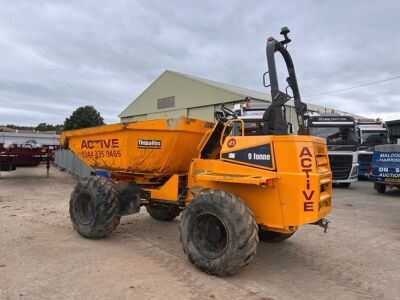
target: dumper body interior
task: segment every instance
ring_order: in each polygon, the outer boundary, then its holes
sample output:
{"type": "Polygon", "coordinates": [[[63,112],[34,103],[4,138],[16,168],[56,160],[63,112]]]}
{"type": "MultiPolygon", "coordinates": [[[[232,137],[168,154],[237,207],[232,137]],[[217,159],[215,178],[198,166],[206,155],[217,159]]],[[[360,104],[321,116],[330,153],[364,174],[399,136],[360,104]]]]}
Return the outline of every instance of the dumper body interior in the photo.
{"type": "Polygon", "coordinates": [[[62,143],[93,168],[108,170],[111,178],[116,182],[133,182],[147,192],[146,199],[142,199],[142,206],[152,200],[165,204],[178,205],[183,208],[200,192],[208,189],[228,191],[235,194],[245,201],[255,215],[257,224],[264,226],[270,230],[280,232],[293,232],[299,225],[316,222],[328,214],[331,209],[331,176],[325,140],[317,137],[292,135],[280,136],[267,135],[259,136],[233,136],[229,130],[230,124],[215,124],[200,120],[183,117],[177,118],[143,121],[64,132],[62,136],[62,143]]]}

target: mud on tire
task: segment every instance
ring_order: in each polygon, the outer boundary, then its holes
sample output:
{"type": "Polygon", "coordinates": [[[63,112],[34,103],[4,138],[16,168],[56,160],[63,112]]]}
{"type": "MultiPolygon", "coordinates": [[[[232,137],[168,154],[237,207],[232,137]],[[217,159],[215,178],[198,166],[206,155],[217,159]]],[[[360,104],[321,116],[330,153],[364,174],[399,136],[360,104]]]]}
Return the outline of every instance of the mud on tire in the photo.
{"type": "Polygon", "coordinates": [[[118,197],[119,189],[112,181],[102,177],[95,176],[79,181],[71,195],[70,202],[70,218],[73,224],[74,229],[76,229],[79,234],[87,238],[94,239],[102,238],[110,234],[117,226],[119,224],[120,218],[118,206],[118,197]]]}
{"type": "Polygon", "coordinates": [[[201,192],[189,205],[183,212],[181,217],[180,232],[180,238],[184,251],[190,260],[198,269],[209,274],[221,276],[227,276],[238,272],[249,263],[254,256],[256,252],[258,241],[258,227],[255,221],[255,217],[244,201],[238,197],[225,191],[220,190],[210,191],[201,192]]]}
{"type": "Polygon", "coordinates": [[[292,233],[282,233],[270,231],[261,227],[259,227],[259,233],[258,231],[259,239],[260,241],[273,243],[277,243],[282,242],[290,238],[297,230],[297,229],[292,233]]]}
{"type": "Polygon", "coordinates": [[[150,216],[154,219],[160,221],[170,221],[176,218],[181,212],[181,210],[176,206],[166,206],[155,204],[149,204],[145,207],[150,216]]]}

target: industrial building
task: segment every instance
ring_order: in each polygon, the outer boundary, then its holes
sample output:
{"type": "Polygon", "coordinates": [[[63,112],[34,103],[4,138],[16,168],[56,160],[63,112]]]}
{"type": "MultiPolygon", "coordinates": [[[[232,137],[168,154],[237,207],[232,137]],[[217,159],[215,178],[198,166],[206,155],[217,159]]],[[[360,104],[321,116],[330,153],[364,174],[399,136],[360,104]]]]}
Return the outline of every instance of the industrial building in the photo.
{"type": "MultiPolygon", "coordinates": [[[[270,103],[271,99],[269,94],[214,81],[168,70],[166,70],[143,92],[130,104],[121,112],[119,116],[122,122],[180,116],[185,116],[207,120],[214,121],[214,112],[223,104],[231,107],[236,103],[243,103],[245,98],[251,99],[251,102],[266,102],[270,103]]],[[[293,123],[295,131],[297,125],[295,112],[293,102],[289,101],[286,106],[287,121],[293,123]]],[[[311,104],[308,104],[309,111],[330,111],[332,109],[311,104]]]]}

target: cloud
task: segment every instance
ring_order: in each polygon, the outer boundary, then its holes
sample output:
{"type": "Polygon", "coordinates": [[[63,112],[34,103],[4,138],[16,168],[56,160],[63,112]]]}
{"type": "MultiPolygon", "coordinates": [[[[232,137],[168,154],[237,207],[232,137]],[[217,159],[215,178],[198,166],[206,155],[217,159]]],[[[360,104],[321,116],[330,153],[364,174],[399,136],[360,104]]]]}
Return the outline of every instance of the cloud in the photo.
{"type": "MultiPolygon", "coordinates": [[[[400,6],[396,1],[364,1],[360,2],[338,1],[179,1],[15,1],[0,3],[0,48],[2,55],[0,67],[0,123],[11,123],[35,125],[40,122],[61,123],[79,106],[88,104],[96,107],[108,122],[118,122],[117,115],[166,68],[240,86],[262,90],[262,73],[266,71],[265,40],[269,35],[277,37],[281,26],[289,26],[293,41],[289,47],[295,63],[301,94],[305,95],[347,87],[395,76],[400,74],[400,60],[395,53],[400,46],[400,29],[397,23],[397,12],[400,6]]],[[[304,99],[309,102],[372,117],[400,118],[400,85],[398,80],[344,92],[304,99]]],[[[285,76],[281,71],[282,89],[285,76]]]]}

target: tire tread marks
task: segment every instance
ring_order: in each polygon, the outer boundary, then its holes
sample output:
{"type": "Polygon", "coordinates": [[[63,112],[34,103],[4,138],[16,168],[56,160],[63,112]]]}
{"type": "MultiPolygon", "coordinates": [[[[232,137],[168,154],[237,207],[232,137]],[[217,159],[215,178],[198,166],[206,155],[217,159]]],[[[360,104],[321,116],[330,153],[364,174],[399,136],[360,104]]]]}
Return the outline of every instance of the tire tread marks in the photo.
{"type": "Polygon", "coordinates": [[[200,193],[189,205],[183,212],[181,217],[180,232],[180,239],[185,253],[193,264],[201,270],[209,274],[220,276],[228,276],[238,272],[249,263],[256,253],[258,241],[258,227],[256,223],[254,215],[244,201],[235,195],[223,190],[207,190],[200,193]],[[228,248],[222,256],[215,259],[210,259],[201,255],[193,245],[192,236],[192,223],[199,211],[207,211],[218,214],[226,222],[225,224],[230,235],[230,239],[228,242],[228,248]]]}
{"type": "Polygon", "coordinates": [[[70,216],[74,229],[81,235],[87,238],[94,239],[100,239],[110,234],[118,225],[120,221],[120,216],[118,213],[118,204],[119,190],[116,184],[110,180],[99,176],[93,176],[79,181],[71,195],[70,202],[70,216]],[[93,197],[95,214],[94,218],[90,224],[84,225],[79,223],[75,215],[74,205],[77,198],[82,191],[90,194],[93,197]]]}

